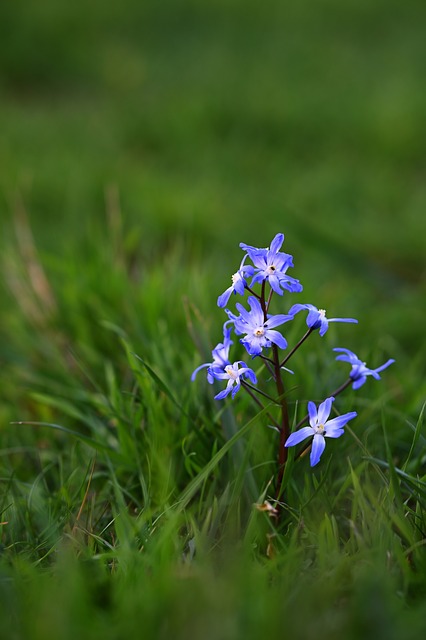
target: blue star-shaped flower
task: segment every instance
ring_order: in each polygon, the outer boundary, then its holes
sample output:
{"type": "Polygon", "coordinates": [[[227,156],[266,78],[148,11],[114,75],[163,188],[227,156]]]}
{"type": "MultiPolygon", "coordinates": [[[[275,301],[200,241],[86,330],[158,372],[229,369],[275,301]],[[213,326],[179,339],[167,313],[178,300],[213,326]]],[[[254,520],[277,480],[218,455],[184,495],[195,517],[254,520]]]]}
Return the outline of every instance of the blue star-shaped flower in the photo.
{"type": "Polygon", "coordinates": [[[281,314],[268,316],[267,320],[265,321],[263,310],[258,300],[253,296],[248,296],[248,302],[252,311],[248,311],[238,302],[236,306],[241,315],[237,316],[228,310],[226,311],[230,319],[233,323],[237,334],[247,334],[240,341],[245,347],[249,354],[254,357],[260,354],[263,348],[269,348],[272,342],[284,350],[287,346],[287,342],[280,332],[273,330],[273,328],[286,322],[293,319],[292,316],[281,314]]]}
{"type": "Polygon", "coordinates": [[[226,289],[224,293],[219,296],[217,301],[217,305],[222,308],[225,307],[232,293],[242,295],[244,295],[246,284],[246,277],[253,275],[254,269],[251,265],[244,265],[244,259],[238,271],[232,275],[232,285],[226,289]]]}
{"type": "Polygon", "coordinates": [[[356,355],[348,349],[342,348],[334,348],[334,352],[341,352],[341,355],[336,356],[336,360],[346,361],[352,365],[352,368],[349,375],[353,381],[352,388],[356,390],[362,386],[366,382],[366,378],[370,375],[376,379],[380,379],[379,372],[383,370],[396,361],[390,358],[387,362],[375,369],[371,369],[367,367],[365,362],[361,361],[356,355]]]}
{"type": "Polygon", "coordinates": [[[217,345],[212,352],[213,362],[203,364],[196,368],[192,374],[191,381],[194,381],[197,374],[202,368],[207,368],[207,380],[211,385],[214,381],[215,373],[223,372],[226,366],[230,365],[229,354],[229,350],[233,342],[230,338],[231,330],[224,327],[224,342],[217,345]]]}
{"type": "Polygon", "coordinates": [[[319,329],[319,335],[323,336],[328,329],[328,322],[334,322],[357,323],[359,322],[355,319],[351,318],[327,318],[325,309],[319,309],[313,305],[309,304],[298,304],[293,305],[289,311],[289,315],[294,315],[303,310],[308,310],[308,313],[306,321],[307,326],[312,329],[319,329]]]}
{"type": "Polygon", "coordinates": [[[284,234],[280,233],[275,236],[271,244],[270,248],[259,249],[240,242],[240,247],[245,250],[255,266],[253,279],[251,285],[267,280],[274,291],[282,296],[284,289],[294,292],[300,292],[303,288],[299,281],[286,274],[287,269],[294,266],[293,259],[291,255],[279,251],[284,241],[284,234]]]}
{"type": "Polygon", "coordinates": [[[248,367],[243,361],[237,361],[232,364],[225,366],[223,372],[216,371],[212,372],[213,378],[220,380],[228,380],[227,385],[225,389],[218,393],[215,397],[215,399],[220,400],[225,398],[231,393],[233,399],[241,386],[241,379],[248,378],[253,384],[257,384],[257,379],[253,370],[248,367]]]}
{"type": "Polygon", "coordinates": [[[334,397],[329,397],[318,406],[318,412],[313,402],[308,402],[308,410],[310,426],[302,428],[290,435],[285,444],[285,447],[295,446],[307,438],[313,436],[312,445],[310,456],[310,465],[313,467],[318,463],[326,445],[325,437],[337,438],[344,434],[344,428],[347,422],[357,416],[357,412],[350,412],[329,420],[328,421],[334,397]]]}

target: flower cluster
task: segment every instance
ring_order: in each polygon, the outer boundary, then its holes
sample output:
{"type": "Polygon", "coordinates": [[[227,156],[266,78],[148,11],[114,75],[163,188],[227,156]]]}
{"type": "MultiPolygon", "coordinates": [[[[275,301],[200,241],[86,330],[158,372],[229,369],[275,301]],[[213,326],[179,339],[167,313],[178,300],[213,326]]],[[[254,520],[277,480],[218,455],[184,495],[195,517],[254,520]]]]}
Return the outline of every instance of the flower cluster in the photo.
{"type": "Polygon", "coordinates": [[[335,359],[349,363],[352,367],[346,382],[316,407],[312,401],[308,402],[308,414],[297,426],[296,430],[291,434],[288,422],[288,411],[284,391],[283,371],[290,371],[283,366],[315,330],[322,338],[328,330],[330,322],[357,323],[355,318],[327,317],[326,311],[308,303],[294,303],[286,313],[270,314],[270,306],[275,293],[280,296],[303,292],[303,287],[299,281],[287,273],[294,265],[292,256],[281,251],[285,236],[279,232],[272,241],[270,247],[258,248],[243,243],[239,245],[244,252],[239,268],[232,277],[232,283],[218,298],[217,303],[220,308],[224,308],[227,318],[223,326],[223,342],[216,345],[212,352],[212,362],[203,364],[192,373],[192,381],[200,369],[207,368],[207,381],[212,384],[216,381],[226,381],[226,387],[214,396],[218,401],[230,395],[233,399],[242,387],[262,406],[255,392],[272,397],[256,387],[258,381],[255,372],[242,360],[231,361],[230,352],[232,344],[231,336],[232,330],[251,359],[261,358],[276,386],[277,398],[273,401],[282,408],[282,419],[275,423],[280,433],[280,448],[279,457],[280,465],[285,464],[287,448],[297,445],[308,438],[313,438],[308,445],[311,449],[310,458],[311,467],[317,465],[325,447],[325,438],[339,438],[344,432],[344,426],[358,414],[354,411],[329,419],[335,397],[351,384],[353,389],[358,389],[365,383],[368,375],[380,380],[379,373],[395,361],[391,359],[376,369],[371,369],[346,347],[333,349],[340,354],[335,359]],[[287,355],[280,355],[280,350],[285,351],[288,347],[287,338],[276,328],[294,320],[296,315],[307,310],[306,323],[308,330],[287,355]],[[232,296],[244,296],[247,291],[248,310],[240,301],[236,303],[236,313],[226,308],[232,296]],[[310,426],[303,426],[308,421],[310,426]]]}

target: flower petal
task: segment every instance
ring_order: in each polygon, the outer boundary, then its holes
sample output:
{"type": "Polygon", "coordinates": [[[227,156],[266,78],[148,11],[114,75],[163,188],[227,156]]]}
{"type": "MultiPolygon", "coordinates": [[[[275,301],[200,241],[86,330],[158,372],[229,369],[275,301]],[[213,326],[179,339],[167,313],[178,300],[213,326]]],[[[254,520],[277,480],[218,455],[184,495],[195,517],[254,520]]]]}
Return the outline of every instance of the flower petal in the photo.
{"type": "Polygon", "coordinates": [[[306,304],[296,303],[289,309],[288,314],[293,316],[303,310],[309,309],[313,305],[306,304]]]}
{"type": "Polygon", "coordinates": [[[268,278],[269,283],[274,292],[278,294],[279,295],[283,295],[283,292],[280,286],[280,282],[276,275],[269,275],[268,278]]]}
{"type": "Polygon", "coordinates": [[[283,337],[281,333],[275,330],[267,330],[265,334],[265,337],[272,342],[276,344],[279,348],[284,349],[288,348],[287,347],[287,342],[285,338],[283,337]]]}
{"type": "Polygon", "coordinates": [[[351,318],[329,318],[328,321],[331,322],[337,322],[354,323],[358,323],[358,320],[351,318]]]}
{"type": "Polygon", "coordinates": [[[362,363],[360,359],[352,352],[348,349],[344,348],[333,348],[333,351],[342,353],[338,357],[337,355],[336,360],[346,361],[352,364],[360,364],[362,363]]]}
{"type": "Polygon", "coordinates": [[[357,416],[357,412],[353,411],[339,416],[334,418],[329,421],[327,421],[325,425],[326,433],[329,437],[335,437],[330,434],[335,430],[340,429],[346,425],[349,421],[357,416]]]}
{"type": "Polygon", "coordinates": [[[246,349],[249,355],[254,356],[252,357],[259,355],[262,351],[262,346],[261,342],[259,338],[250,338],[247,336],[240,340],[246,349]]]}
{"type": "Polygon", "coordinates": [[[249,368],[243,370],[243,373],[244,377],[248,378],[253,384],[257,384],[257,378],[253,370],[249,368]]]}
{"type": "Polygon", "coordinates": [[[343,428],[339,429],[336,429],[330,432],[328,431],[324,433],[324,437],[337,438],[344,434],[345,432],[343,428]]]}
{"type": "Polygon", "coordinates": [[[353,382],[352,387],[355,390],[359,389],[366,381],[366,376],[362,376],[353,382]]]}
{"type": "Polygon", "coordinates": [[[191,381],[194,381],[197,374],[201,369],[208,367],[210,367],[211,363],[205,363],[196,368],[193,372],[191,376],[191,381]]]}
{"type": "Polygon", "coordinates": [[[280,233],[278,233],[274,238],[271,243],[270,248],[270,252],[273,253],[277,253],[281,247],[284,241],[284,234],[280,233]]]}
{"type": "Polygon", "coordinates": [[[259,301],[253,296],[249,296],[247,300],[250,306],[251,310],[250,314],[251,318],[250,319],[250,323],[257,324],[263,324],[264,316],[262,308],[259,301]]]}
{"type": "Polygon", "coordinates": [[[232,391],[232,398],[234,398],[236,394],[239,390],[241,386],[241,383],[239,379],[238,378],[235,382],[235,385],[232,391]]]}
{"type": "Polygon", "coordinates": [[[320,327],[319,331],[319,335],[322,337],[327,332],[328,328],[328,324],[329,320],[325,317],[323,318],[322,318],[320,327]]]}
{"type": "Polygon", "coordinates": [[[316,426],[317,424],[317,411],[315,403],[309,400],[308,405],[308,409],[309,419],[311,426],[316,426]]]}
{"type": "Polygon", "coordinates": [[[314,438],[313,438],[311,451],[310,458],[310,463],[311,467],[315,466],[318,463],[326,445],[325,440],[323,436],[319,434],[315,434],[314,438]]]}
{"type": "Polygon", "coordinates": [[[329,397],[323,402],[319,405],[318,410],[318,415],[317,419],[319,424],[324,424],[327,420],[330,414],[332,404],[334,400],[334,397],[329,397]]]}
{"type": "Polygon", "coordinates": [[[298,430],[291,434],[285,443],[285,447],[295,446],[307,438],[313,436],[315,433],[312,427],[305,427],[298,430]]]}
{"type": "Polygon", "coordinates": [[[220,295],[217,300],[217,306],[221,308],[225,307],[233,291],[233,286],[232,286],[225,290],[225,292],[220,295]]]}
{"type": "Polygon", "coordinates": [[[387,362],[374,370],[376,373],[381,371],[388,367],[389,366],[396,361],[393,359],[389,359],[387,362]]]}
{"type": "MultiPolygon", "coordinates": [[[[306,321],[307,326],[311,328],[315,326],[321,318],[321,314],[320,314],[319,310],[314,307],[315,308],[310,308],[309,312],[307,316],[306,321]]],[[[312,305],[309,306],[312,307],[312,305]]]]}
{"type": "Polygon", "coordinates": [[[226,388],[215,396],[214,395],[214,399],[219,400],[223,399],[228,396],[232,389],[234,380],[229,380],[227,385],[226,388]]]}

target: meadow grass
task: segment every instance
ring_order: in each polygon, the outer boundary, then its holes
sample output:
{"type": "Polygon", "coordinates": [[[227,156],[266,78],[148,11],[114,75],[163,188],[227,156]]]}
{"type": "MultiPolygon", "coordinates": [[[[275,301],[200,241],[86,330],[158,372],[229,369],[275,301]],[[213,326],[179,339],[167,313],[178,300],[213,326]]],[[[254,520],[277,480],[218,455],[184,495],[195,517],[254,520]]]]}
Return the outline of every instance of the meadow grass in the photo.
{"type": "MultiPolygon", "coordinates": [[[[0,204],[2,273],[0,322],[1,534],[0,583],[1,636],[8,639],[156,637],[251,638],[422,638],[426,627],[426,499],[424,407],[425,391],[424,169],[423,4],[336,2],[265,3],[213,0],[207,3],[137,2],[64,6],[47,0],[1,6],[0,204]],[[280,230],[286,234],[285,250],[292,253],[305,292],[291,299],[326,307],[330,316],[358,317],[360,326],[332,326],[322,342],[315,334],[292,361],[295,383],[289,394],[290,415],[303,415],[307,399],[321,400],[345,378],[330,349],[347,345],[374,367],[392,356],[396,361],[379,382],[369,379],[358,393],[349,390],[339,398],[339,410],[359,412],[343,439],[329,444],[320,465],[313,470],[302,458],[284,492],[285,509],[280,523],[254,507],[271,495],[276,469],[276,436],[247,395],[219,404],[202,374],[191,384],[193,368],[210,359],[211,348],[220,340],[223,314],[214,304],[241,260],[240,241],[265,247],[280,230]]],[[[290,344],[305,330],[302,317],[285,329],[290,344]]]]}

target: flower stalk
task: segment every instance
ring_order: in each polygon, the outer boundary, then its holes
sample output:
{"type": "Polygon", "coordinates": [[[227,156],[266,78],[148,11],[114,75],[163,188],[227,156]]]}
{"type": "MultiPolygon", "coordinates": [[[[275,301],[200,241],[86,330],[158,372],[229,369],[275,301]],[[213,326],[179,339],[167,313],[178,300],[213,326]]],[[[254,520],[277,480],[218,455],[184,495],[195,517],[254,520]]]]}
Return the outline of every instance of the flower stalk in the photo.
{"type": "Polygon", "coordinates": [[[226,382],[225,388],[214,396],[216,400],[222,400],[230,396],[234,399],[241,387],[247,392],[257,407],[267,415],[273,426],[279,433],[274,498],[269,498],[276,503],[271,512],[278,522],[282,511],[283,480],[290,447],[304,443],[294,460],[299,461],[309,449],[311,468],[319,464],[328,439],[335,439],[343,436],[346,423],[358,415],[353,411],[330,418],[335,398],[351,385],[354,390],[359,389],[366,381],[368,376],[380,379],[379,373],[393,363],[393,359],[374,369],[370,368],[347,348],[335,348],[336,360],[349,363],[351,367],[348,379],[318,405],[308,401],[308,413],[299,421],[291,434],[288,400],[285,381],[285,375],[294,373],[284,366],[316,330],[321,338],[326,334],[331,322],[357,324],[357,320],[353,318],[328,318],[325,310],[308,303],[298,303],[291,305],[287,313],[270,314],[272,303],[278,295],[283,299],[303,290],[301,283],[286,272],[293,267],[293,256],[281,251],[285,236],[279,232],[272,241],[270,247],[258,248],[241,243],[241,247],[245,253],[238,269],[232,276],[232,283],[218,298],[218,306],[225,309],[228,318],[223,326],[223,341],[212,350],[212,362],[200,365],[192,374],[192,381],[201,369],[207,369],[207,379],[210,384],[218,380],[226,382]],[[230,354],[233,332],[251,359],[260,358],[275,384],[276,397],[261,388],[255,372],[244,360],[231,361],[230,354]],[[287,339],[277,328],[291,321],[301,312],[307,312],[306,320],[307,330],[294,346],[289,349],[287,339]],[[237,314],[225,307],[234,295],[244,297],[247,291],[248,309],[239,302],[235,305],[237,314]],[[274,407],[271,412],[259,399],[260,395],[279,407],[279,417],[274,417],[274,407]]]}

